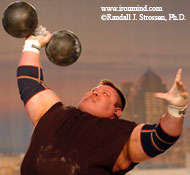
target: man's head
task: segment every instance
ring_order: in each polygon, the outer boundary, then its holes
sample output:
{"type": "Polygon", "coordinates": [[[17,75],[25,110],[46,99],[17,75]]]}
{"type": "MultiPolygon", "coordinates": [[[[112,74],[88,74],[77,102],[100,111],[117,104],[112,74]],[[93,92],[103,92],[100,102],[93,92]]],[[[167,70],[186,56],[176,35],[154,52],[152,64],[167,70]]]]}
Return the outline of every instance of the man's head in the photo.
{"type": "Polygon", "coordinates": [[[102,80],[98,85],[98,86],[94,88],[84,96],[81,100],[78,105],[78,108],[82,111],[87,112],[95,116],[103,118],[108,118],[112,119],[120,116],[125,106],[125,99],[122,93],[111,81],[107,80],[102,80]]]}

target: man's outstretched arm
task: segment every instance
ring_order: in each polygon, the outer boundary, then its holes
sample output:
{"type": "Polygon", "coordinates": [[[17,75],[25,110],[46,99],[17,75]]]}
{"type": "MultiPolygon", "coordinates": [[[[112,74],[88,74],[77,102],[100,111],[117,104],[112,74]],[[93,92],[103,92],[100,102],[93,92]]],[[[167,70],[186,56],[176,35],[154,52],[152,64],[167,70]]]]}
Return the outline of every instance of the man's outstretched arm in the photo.
{"type": "MultiPolygon", "coordinates": [[[[51,35],[47,30],[46,32],[46,36],[29,36],[25,41],[25,43],[23,51],[18,65],[17,74],[18,85],[21,98],[23,101],[28,115],[30,119],[34,126],[37,124],[40,119],[48,110],[51,106],[60,101],[60,100],[53,91],[46,87],[43,81],[43,76],[41,67],[40,62],[40,54],[39,50],[46,45],[51,37],[51,35]]],[[[47,29],[43,28],[41,29],[45,30],[47,29]]]]}
{"type": "Polygon", "coordinates": [[[154,97],[165,99],[168,103],[168,109],[166,113],[162,116],[158,124],[153,125],[145,124],[138,125],[134,130],[131,135],[130,140],[127,147],[128,151],[128,156],[132,162],[141,162],[156,156],[162,153],[175,143],[181,134],[183,126],[184,116],[186,107],[187,107],[189,95],[184,85],[181,80],[182,69],[179,69],[176,76],[174,83],[171,89],[166,93],[156,93],[154,97]]]}

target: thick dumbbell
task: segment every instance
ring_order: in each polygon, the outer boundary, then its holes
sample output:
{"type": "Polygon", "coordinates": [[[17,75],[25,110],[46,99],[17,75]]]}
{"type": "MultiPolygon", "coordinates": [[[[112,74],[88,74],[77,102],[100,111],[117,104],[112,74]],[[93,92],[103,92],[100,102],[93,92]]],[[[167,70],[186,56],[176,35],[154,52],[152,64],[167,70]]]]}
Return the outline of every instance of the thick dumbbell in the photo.
{"type": "MultiPolygon", "coordinates": [[[[18,38],[24,38],[32,34],[35,35],[44,35],[43,31],[38,27],[38,18],[37,13],[35,9],[31,4],[21,1],[16,1],[7,6],[7,7],[4,12],[3,16],[2,21],[3,26],[6,32],[12,36],[18,38]]],[[[52,33],[52,36],[50,40],[47,44],[45,48],[46,54],[49,60],[56,65],[65,66],[69,65],[73,63],[79,58],[81,51],[81,44],[77,36],[72,32],[68,30],[62,30],[64,31],[59,31],[52,33]]]]}

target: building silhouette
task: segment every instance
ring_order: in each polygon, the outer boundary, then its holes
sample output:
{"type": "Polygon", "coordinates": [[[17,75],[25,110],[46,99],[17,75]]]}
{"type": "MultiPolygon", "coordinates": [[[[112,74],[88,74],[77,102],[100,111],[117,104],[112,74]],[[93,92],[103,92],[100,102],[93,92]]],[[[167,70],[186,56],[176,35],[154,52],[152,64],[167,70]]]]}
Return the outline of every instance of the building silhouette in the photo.
{"type": "Polygon", "coordinates": [[[163,83],[161,78],[149,68],[148,68],[146,72],[141,76],[140,77],[136,85],[132,82],[128,82],[124,81],[121,84],[121,88],[126,98],[127,102],[127,106],[124,111],[123,114],[122,118],[135,121],[138,123],[153,123],[157,122],[164,113],[166,110],[166,103],[163,99],[156,98],[153,96],[155,92],[166,92],[166,85],[164,84],[163,83]]]}

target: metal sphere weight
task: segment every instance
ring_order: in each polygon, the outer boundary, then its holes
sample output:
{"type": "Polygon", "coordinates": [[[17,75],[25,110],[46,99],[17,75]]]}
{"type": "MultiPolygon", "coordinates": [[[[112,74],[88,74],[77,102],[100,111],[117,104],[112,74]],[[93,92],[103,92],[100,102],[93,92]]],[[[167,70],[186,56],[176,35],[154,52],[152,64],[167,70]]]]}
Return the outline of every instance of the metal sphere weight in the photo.
{"type": "Polygon", "coordinates": [[[49,60],[53,63],[60,66],[67,66],[73,64],[79,58],[81,51],[81,44],[77,36],[72,32],[67,30],[63,30],[63,31],[54,32],[50,40],[46,46],[45,50],[46,52],[46,54],[49,60]]]}
{"type": "Polygon", "coordinates": [[[38,19],[36,11],[34,7],[28,3],[20,1],[16,1],[16,2],[10,4],[5,10],[3,15],[2,22],[4,28],[7,33],[14,37],[19,38],[23,38],[28,36],[34,31],[38,24],[38,19]]]}

